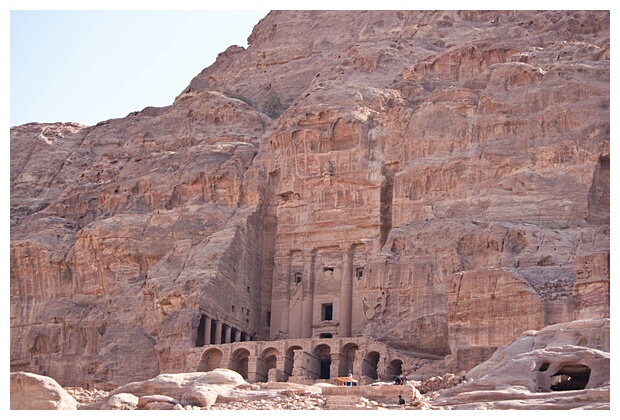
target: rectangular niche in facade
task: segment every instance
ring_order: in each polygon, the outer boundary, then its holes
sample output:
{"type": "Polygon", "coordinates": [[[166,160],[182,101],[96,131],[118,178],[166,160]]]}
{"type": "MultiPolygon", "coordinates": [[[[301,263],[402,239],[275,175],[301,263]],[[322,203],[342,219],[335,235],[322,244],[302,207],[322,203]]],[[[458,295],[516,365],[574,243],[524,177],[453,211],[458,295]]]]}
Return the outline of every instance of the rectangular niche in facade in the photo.
{"type": "Polygon", "coordinates": [[[322,321],[331,320],[333,319],[333,304],[331,303],[327,303],[322,305],[321,310],[321,319],[322,321]]]}

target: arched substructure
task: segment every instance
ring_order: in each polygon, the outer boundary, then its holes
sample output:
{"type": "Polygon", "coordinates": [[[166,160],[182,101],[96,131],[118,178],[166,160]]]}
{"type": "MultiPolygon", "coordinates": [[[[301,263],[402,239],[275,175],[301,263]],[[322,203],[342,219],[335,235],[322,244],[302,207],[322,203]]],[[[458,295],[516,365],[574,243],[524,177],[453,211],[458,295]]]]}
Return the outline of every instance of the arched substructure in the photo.
{"type": "MultiPolygon", "coordinates": [[[[295,350],[302,350],[302,346],[295,345],[290,347],[286,350],[284,364],[284,376],[282,381],[286,382],[290,376],[292,376],[295,374],[299,375],[300,373],[294,372],[295,364],[295,350]]],[[[297,362],[301,365],[301,360],[297,362]]],[[[302,366],[297,366],[298,369],[302,366]]]]}
{"type": "Polygon", "coordinates": [[[366,376],[373,379],[378,379],[378,365],[380,358],[380,354],[376,351],[372,351],[367,353],[363,360],[362,369],[362,375],[366,376]]]}
{"type": "Polygon", "coordinates": [[[314,357],[310,362],[309,371],[316,376],[321,379],[330,379],[331,359],[331,348],[326,344],[320,344],[315,347],[312,353],[314,357]]]}
{"type": "Polygon", "coordinates": [[[228,368],[237,372],[245,379],[248,380],[248,365],[250,353],[246,348],[239,348],[232,354],[230,359],[228,368]]]}
{"type": "Polygon", "coordinates": [[[402,360],[398,359],[393,359],[386,367],[386,375],[388,380],[394,379],[394,377],[399,376],[403,373],[402,368],[403,363],[402,360]]]}
{"type": "Polygon", "coordinates": [[[215,348],[212,348],[207,350],[202,354],[201,359],[197,368],[197,371],[202,372],[208,372],[221,367],[221,363],[223,354],[220,350],[215,348]]]}
{"type": "Polygon", "coordinates": [[[342,377],[346,376],[350,373],[359,375],[359,372],[354,372],[354,364],[356,357],[357,352],[359,349],[358,345],[354,343],[348,343],[343,346],[340,353],[339,363],[338,370],[338,376],[342,377]]]}
{"type": "Polygon", "coordinates": [[[265,349],[257,360],[256,370],[257,376],[257,381],[262,382],[266,382],[270,380],[276,381],[279,379],[277,374],[270,379],[269,376],[269,371],[272,369],[277,369],[277,359],[279,352],[276,348],[270,347],[265,349]]]}

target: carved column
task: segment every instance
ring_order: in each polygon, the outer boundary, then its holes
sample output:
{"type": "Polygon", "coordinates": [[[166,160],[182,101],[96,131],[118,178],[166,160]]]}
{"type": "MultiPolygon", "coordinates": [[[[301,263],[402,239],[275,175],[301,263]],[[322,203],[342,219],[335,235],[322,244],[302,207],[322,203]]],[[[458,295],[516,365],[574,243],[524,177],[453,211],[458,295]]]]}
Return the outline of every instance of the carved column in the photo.
{"type": "Polygon", "coordinates": [[[257,356],[253,355],[249,355],[251,356],[248,359],[248,366],[247,364],[248,373],[247,371],[248,377],[248,382],[255,383],[253,382],[258,382],[259,380],[257,373],[257,368],[258,360],[257,356]]]}
{"type": "Polygon", "coordinates": [[[285,333],[287,338],[289,336],[290,330],[289,322],[291,302],[290,303],[291,295],[291,272],[292,256],[290,252],[289,252],[284,262],[283,269],[279,281],[283,282],[281,289],[283,292],[285,301],[282,302],[280,310],[285,312],[281,319],[281,327],[278,333],[281,331],[285,333]]]}
{"type": "Polygon", "coordinates": [[[342,270],[343,276],[341,283],[340,303],[339,337],[351,337],[352,311],[352,288],[353,264],[352,247],[348,246],[343,251],[343,266],[342,270]]]}
{"type": "Polygon", "coordinates": [[[330,354],[331,358],[330,369],[330,378],[334,378],[339,376],[340,354],[339,352],[335,352],[330,354]]]}
{"type": "Polygon", "coordinates": [[[289,318],[290,310],[289,303],[290,299],[291,265],[291,257],[290,253],[286,256],[278,255],[274,258],[274,269],[272,285],[271,323],[269,335],[271,339],[281,338],[282,333],[289,333],[289,318]]]}
{"type": "Polygon", "coordinates": [[[353,369],[352,374],[353,372],[354,376],[361,377],[363,374],[363,362],[364,354],[362,349],[359,349],[355,351],[355,359],[353,363],[353,369]]]}
{"type": "Polygon", "coordinates": [[[312,337],[313,310],[314,300],[314,268],[315,252],[314,250],[304,255],[304,271],[302,283],[303,290],[302,295],[302,312],[300,329],[302,338],[308,338],[312,337]]]}
{"type": "Polygon", "coordinates": [[[215,343],[213,344],[223,344],[221,343],[222,331],[222,322],[218,320],[216,320],[215,339],[215,343]]]}
{"type": "Polygon", "coordinates": [[[241,340],[241,330],[236,330],[235,333],[235,342],[240,342],[241,340]]]}
{"type": "Polygon", "coordinates": [[[305,377],[307,368],[304,357],[305,350],[301,349],[296,349],[292,352],[294,352],[293,368],[292,372],[292,376],[305,377]]]}
{"type": "Polygon", "coordinates": [[[231,343],[231,327],[227,325],[224,325],[224,343],[231,343]]]}
{"type": "Polygon", "coordinates": [[[378,379],[382,381],[389,380],[389,378],[387,378],[387,356],[383,355],[381,355],[378,362],[377,369],[377,373],[378,379]]]}
{"type": "Polygon", "coordinates": [[[285,373],[285,368],[286,356],[284,355],[277,355],[276,358],[276,381],[279,382],[286,382],[287,378],[286,371],[285,373]]]}
{"type": "Polygon", "coordinates": [[[204,334],[204,341],[205,345],[214,344],[212,343],[211,342],[211,326],[212,318],[208,317],[205,317],[204,334]]]}

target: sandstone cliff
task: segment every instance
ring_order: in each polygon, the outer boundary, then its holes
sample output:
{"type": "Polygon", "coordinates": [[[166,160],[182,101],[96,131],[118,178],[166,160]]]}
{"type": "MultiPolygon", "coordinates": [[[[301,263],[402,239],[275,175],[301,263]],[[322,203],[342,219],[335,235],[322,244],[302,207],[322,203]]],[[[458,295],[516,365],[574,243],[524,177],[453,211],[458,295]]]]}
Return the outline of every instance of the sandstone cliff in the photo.
{"type": "Polygon", "coordinates": [[[199,74],[169,107],[151,108],[89,127],[73,123],[28,124],[11,128],[11,370],[48,374],[64,386],[91,384],[114,386],[168,372],[197,370],[186,364],[182,350],[200,345],[203,316],[226,323],[229,335],[261,341],[283,338],[371,336],[410,354],[445,357],[446,370],[470,369],[525,332],[565,321],[609,317],[610,21],[606,11],[434,11],[278,11],[269,13],[250,34],[248,50],[234,45],[220,54],[216,62],[199,74]]]}

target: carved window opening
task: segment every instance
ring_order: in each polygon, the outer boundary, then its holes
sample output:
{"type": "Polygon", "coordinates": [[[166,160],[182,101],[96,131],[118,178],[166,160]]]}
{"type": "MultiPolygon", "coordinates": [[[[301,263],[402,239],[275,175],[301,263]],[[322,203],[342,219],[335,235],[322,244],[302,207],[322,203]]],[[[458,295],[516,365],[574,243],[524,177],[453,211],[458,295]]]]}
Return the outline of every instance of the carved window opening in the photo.
{"type": "Polygon", "coordinates": [[[271,312],[269,311],[267,311],[266,320],[266,325],[269,326],[271,325],[271,312]]]}
{"type": "Polygon", "coordinates": [[[332,272],[334,271],[334,267],[328,266],[327,266],[323,268],[323,271],[326,272],[332,272]]]}
{"type": "Polygon", "coordinates": [[[364,268],[362,267],[358,267],[357,269],[356,267],[355,275],[358,280],[362,278],[363,276],[364,268]]]}
{"type": "Polygon", "coordinates": [[[299,285],[301,283],[302,279],[302,274],[300,273],[295,273],[294,276],[294,283],[295,285],[299,285]]]}
{"type": "Polygon", "coordinates": [[[321,333],[319,336],[319,338],[331,338],[334,336],[330,333],[321,333]]]}
{"type": "Polygon", "coordinates": [[[332,320],[333,318],[333,304],[331,303],[326,303],[328,304],[323,304],[321,310],[321,320],[323,321],[332,320]]]}

